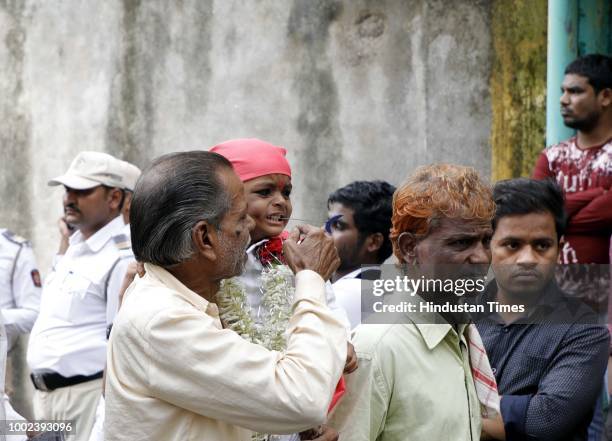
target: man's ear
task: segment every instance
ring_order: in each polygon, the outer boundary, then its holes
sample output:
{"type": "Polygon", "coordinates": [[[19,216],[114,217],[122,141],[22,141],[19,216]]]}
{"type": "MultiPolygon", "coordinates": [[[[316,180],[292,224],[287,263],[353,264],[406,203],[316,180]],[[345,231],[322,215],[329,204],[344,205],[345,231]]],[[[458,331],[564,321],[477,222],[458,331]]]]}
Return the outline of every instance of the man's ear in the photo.
{"type": "Polygon", "coordinates": [[[192,229],[192,239],[196,253],[210,261],[214,261],[217,259],[216,252],[218,244],[218,237],[215,230],[207,221],[201,220],[195,224],[195,225],[192,229]]]}
{"type": "Polygon", "coordinates": [[[124,196],[124,191],[118,188],[112,188],[108,194],[108,198],[109,206],[112,210],[118,210],[124,196]]]}
{"type": "Polygon", "coordinates": [[[366,250],[370,253],[375,253],[382,247],[384,240],[384,235],[379,232],[368,235],[366,239],[366,250]]]}
{"type": "Polygon", "coordinates": [[[407,232],[403,232],[398,238],[398,243],[399,249],[403,258],[404,262],[411,264],[416,263],[416,251],[417,239],[415,235],[411,233],[407,232]]]}
{"type": "Polygon", "coordinates": [[[599,99],[602,106],[605,107],[611,107],[612,105],[612,89],[610,88],[605,88],[600,91],[598,95],[599,95],[599,99]]]}

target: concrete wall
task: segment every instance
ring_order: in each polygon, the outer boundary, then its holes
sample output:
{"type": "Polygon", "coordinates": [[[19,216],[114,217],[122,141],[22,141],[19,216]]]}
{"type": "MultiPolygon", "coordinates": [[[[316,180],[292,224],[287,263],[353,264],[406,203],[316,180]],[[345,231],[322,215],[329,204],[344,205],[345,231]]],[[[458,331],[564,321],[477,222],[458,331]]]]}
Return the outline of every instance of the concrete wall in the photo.
{"type": "Polygon", "coordinates": [[[286,146],[294,171],[294,217],[322,222],[328,192],[355,179],[383,178],[397,184],[417,165],[446,161],[476,166],[485,177],[491,175],[489,82],[492,54],[490,19],[491,2],[471,0],[287,0],[215,1],[193,0],[160,1],[114,0],[0,0],[0,193],[0,223],[33,240],[43,274],[47,272],[57,242],[56,219],[61,215],[61,190],[47,187],[46,180],[63,172],[78,151],[86,149],[107,151],[142,166],[154,156],[177,150],[202,149],[231,137],[258,137],[286,146]]]}

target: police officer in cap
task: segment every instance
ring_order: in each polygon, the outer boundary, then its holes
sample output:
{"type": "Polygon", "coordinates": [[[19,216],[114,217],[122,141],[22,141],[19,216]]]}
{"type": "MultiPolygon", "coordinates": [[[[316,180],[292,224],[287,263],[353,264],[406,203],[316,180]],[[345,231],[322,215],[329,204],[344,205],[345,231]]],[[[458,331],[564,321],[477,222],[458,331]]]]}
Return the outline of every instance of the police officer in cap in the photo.
{"type": "Polygon", "coordinates": [[[66,173],[49,181],[49,185],[63,185],[65,189],[63,201],[66,222],[77,230],[69,237],[69,245],[64,255],[57,256],[54,266],[44,283],[39,315],[31,334],[27,358],[36,390],[34,394],[34,412],[36,419],[51,420],[70,420],[75,422],[76,432],[75,441],[87,440],[94,422],[95,410],[102,390],[102,374],[106,358],[106,328],[113,320],[117,310],[118,294],[127,266],[134,259],[124,231],[125,225],[121,212],[125,197],[126,179],[121,161],[108,154],[97,152],[80,152],[73,161],[66,173]]]}

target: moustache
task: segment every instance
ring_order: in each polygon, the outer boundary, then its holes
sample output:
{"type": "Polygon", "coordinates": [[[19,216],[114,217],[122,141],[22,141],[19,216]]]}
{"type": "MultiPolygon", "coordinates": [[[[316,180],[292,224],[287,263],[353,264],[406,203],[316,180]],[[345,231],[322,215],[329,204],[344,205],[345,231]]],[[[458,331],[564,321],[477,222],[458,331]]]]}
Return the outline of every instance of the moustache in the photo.
{"type": "Polygon", "coordinates": [[[78,213],[80,213],[80,211],[74,203],[69,203],[65,205],[64,206],[64,212],[65,212],[69,209],[74,211],[78,213]]]}

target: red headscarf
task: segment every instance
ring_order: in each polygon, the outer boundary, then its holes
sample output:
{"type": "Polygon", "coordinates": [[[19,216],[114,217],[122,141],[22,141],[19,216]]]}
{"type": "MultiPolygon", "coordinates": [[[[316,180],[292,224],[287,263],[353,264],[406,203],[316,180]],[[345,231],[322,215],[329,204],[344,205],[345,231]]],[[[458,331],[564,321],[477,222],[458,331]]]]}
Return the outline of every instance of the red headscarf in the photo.
{"type": "Polygon", "coordinates": [[[270,174],[282,174],[291,177],[291,171],[290,166],[286,158],[286,149],[279,147],[258,139],[253,138],[249,139],[236,139],[223,142],[211,148],[210,151],[220,154],[229,160],[232,164],[235,171],[243,182],[255,178],[270,174]]]}

